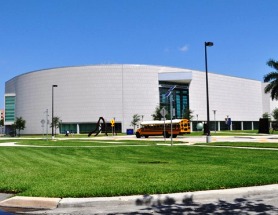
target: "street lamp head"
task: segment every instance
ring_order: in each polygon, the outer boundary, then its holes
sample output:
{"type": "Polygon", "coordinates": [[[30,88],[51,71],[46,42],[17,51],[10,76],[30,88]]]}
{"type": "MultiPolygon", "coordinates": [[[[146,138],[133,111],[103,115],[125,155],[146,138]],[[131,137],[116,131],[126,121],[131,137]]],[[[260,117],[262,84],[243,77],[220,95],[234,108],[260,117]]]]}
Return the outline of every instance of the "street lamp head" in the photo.
{"type": "Polygon", "coordinates": [[[52,87],[58,87],[58,85],[52,85],[52,87]]]}
{"type": "Polygon", "coordinates": [[[205,46],[206,46],[210,47],[214,45],[213,42],[205,42],[205,46]]]}

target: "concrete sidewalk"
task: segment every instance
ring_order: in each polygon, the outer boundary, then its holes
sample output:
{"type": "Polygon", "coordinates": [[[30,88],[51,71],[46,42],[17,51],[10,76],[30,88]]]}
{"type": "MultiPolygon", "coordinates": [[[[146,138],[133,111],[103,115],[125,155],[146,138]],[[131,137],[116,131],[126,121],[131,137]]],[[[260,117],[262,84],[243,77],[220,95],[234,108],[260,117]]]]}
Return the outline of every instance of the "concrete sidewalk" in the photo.
{"type": "Polygon", "coordinates": [[[52,198],[30,197],[23,197],[17,196],[13,197],[5,196],[8,198],[0,202],[0,207],[9,211],[19,214],[106,214],[174,214],[186,214],[190,212],[190,214],[207,214],[224,213],[232,214],[246,212],[245,214],[257,214],[263,212],[266,214],[278,214],[278,184],[273,185],[257,186],[251,187],[228,189],[190,192],[170,194],[135,196],[104,197],[88,198],[52,198]]]}

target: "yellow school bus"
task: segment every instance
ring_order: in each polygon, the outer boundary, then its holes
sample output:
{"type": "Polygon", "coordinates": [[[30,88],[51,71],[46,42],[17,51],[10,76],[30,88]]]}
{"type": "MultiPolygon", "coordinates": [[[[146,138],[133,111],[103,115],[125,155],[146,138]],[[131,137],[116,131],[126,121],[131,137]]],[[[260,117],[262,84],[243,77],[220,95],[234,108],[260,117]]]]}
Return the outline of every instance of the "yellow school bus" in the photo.
{"type": "MultiPolygon", "coordinates": [[[[171,137],[171,120],[166,120],[164,121],[147,121],[141,122],[141,128],[139,128],[136,132],[136,137],[140,139],[143,135],[146,139],[150,136],[157,136],[161,135],[167,138],[171,137]]],[[[188,119],[175,119],[173,120],[172,121],[172,135],[175,139],[178,135],[189,133],[190,133],[190,123],[188,119]]]]}

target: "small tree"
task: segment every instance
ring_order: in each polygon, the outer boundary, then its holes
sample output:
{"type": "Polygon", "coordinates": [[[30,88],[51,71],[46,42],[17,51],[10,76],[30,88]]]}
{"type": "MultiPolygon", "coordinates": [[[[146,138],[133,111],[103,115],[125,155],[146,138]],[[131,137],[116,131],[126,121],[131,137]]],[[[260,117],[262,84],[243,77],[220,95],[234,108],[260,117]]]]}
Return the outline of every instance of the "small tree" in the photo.
{"type": "Polygon", "coordinates": [[[21,117],[17,118],[19,117],[17,117],[14,124],[15,129],[18,129],[18,136],[20,136],[20,131],[25,129],[25,127],[26,121],[21,117]]]}
{"type": "Polygon", "coordinates": [[[133,126],[135,132],[135,128],[140,120],[140,115],[138,114],[134,114],[132,118],[131,124],[129,125],[133,126]]]}
{"type": "Polygon", "coordinates": [[[270,120],[271,116],[268,112],[264,112],[266,113],[263,113],[262,118],[266,118],[270,120]]]}
{"type": "MultiPolygon", "coordinates": [[[[53,117],[54,131],[56,136],[56,129],[59,128],[61,121],[59,117],[53,117]]],[[[50,125],[51,129],[52,127],[52,122],[50,125]]]]}
{"type": "Polygon", "coordinates": [[[277,123],[278,121],[278,108],[275,108],[272,112],[272,116],[277,123]]]}

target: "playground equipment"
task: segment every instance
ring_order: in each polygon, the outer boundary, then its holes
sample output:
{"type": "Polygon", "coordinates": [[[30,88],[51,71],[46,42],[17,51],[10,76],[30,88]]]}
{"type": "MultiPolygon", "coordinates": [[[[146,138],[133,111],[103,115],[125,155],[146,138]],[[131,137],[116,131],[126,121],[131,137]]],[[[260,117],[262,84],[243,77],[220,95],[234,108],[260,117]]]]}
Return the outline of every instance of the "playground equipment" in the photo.
{"type": "Polygon", "coordinates": [[[88,138],[89,137],[94,133],[97,133],[93,136],[97,136],[99,133],[104,132],[106,136],[108,136],[106,128],[106,124],[104,119],[103,117],[99,117],[99,119],[96,125],[96,128],[88,134],[88,138]],[[100,122],[101,120],[102,122],[102,123],[100,122]]]}

